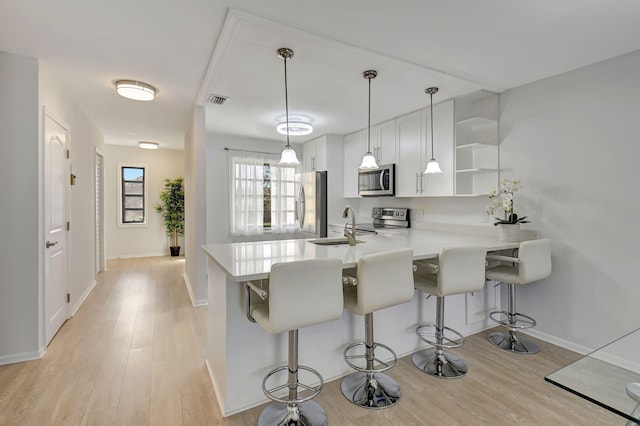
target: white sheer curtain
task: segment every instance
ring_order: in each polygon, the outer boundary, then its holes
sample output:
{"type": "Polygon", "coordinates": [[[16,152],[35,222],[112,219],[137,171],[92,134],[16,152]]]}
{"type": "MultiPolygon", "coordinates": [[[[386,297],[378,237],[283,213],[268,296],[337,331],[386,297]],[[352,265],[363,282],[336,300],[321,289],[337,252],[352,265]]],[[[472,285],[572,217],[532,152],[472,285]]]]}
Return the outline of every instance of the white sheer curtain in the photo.
{"type": "Polygon", "coordinates": [[[295,166],[281,166],[276,163],[270,163],[271,179],[271,229],[273,233],[284,234],[290,233],[292,234],[299,228],[295,219],[295,188],[296,190],[295,177],[296,170],[295,166]]]}
{"type": "Polygon", "coordinates": [[[295,166],[278,166],[280,155],[236,150],[229,150],[230,214],[230,228],[232,236],[239,237],[261,236],[267,226],[273,234],[292,234],[296,231],[295,210],[295,193],[296,187],[295,178],[296,170],[295,166]]]}
{"type": "Polygon", "coordinates": [[[231,194],[230,203],[231,208],[230,215],[230,227],[232,236],[250,236],[263,234],[264,188],[264,159],[258,154],[239,151],[229,151],[230,161],[229,161],[231,194]]]}

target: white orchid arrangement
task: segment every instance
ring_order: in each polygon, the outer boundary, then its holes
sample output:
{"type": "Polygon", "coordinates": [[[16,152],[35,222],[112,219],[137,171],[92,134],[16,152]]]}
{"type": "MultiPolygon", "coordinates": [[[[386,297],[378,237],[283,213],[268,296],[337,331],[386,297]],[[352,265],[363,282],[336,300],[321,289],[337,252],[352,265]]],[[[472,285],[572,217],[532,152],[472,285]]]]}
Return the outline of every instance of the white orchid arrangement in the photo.
{"type": "Polygon", "coordinates": [[[497,217],[495,219],[494,226],[501,224],[507,224],[530,223],[530,221],[526,220],[526,216],[520,217],[514,212],[514,193],[522,189],[522,185],[520,180],[512,180],[504,179],[501,185],[501,189],[494,189],[488,198],[494,201],[487,207],[486,215],[493,215],[498,210],[504,210],[504,219],[497,217]]]}

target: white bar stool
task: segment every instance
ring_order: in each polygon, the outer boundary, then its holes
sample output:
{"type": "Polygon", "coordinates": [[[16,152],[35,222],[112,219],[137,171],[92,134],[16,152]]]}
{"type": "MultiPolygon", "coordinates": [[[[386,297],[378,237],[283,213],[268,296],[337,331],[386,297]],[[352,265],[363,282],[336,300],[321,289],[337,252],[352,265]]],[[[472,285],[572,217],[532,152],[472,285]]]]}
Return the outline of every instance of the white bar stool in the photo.
{"type": "Polygon", "coordinates": [[[274,402],[265,408],[259,416],[258,425],[327,425],[327,416],[325,411],[318,403],[311,401],[323,388],[323,379],[316,370],[298,364],[298,329],[339,318],[343,311],[342,274],[342,261],[338,259],[313,259],[286,263],[279,263],[272,266],[267,288],[262,288],[251,282],[247,283],[248,300],[247,307],[249,319],[255,321],[269,333],[276,334],[285,331],[289,331],[288,365],[274,369],[263,379],[262,386],[264,394],[274,402]],[[288,369],[288,378],[287,383],[267,388],[268,381],[274,374],[288,369]],[[301,383],[298,379],[298,370],[304,370],[316,376],[319,384],[314,386],[301,383]],[[267,303],[250,303],[250,290],[267,303]],[[278,396],[285,389],[289,389],[287,398],[278,396]],[[309,391],[305,397],[299,395],[298,390],[309,391]]]}
{"type": "Polygon", "coordinates": [[[440,252],[437,265],[426,261],[415,262],[416,270],[414,274],[415,288],[432,296],[437,296],[436,315],[436,323],[419,326],[415,331],[421,339],[434,347],[414,353],[412,358],[414,365],[427,374],[440,378],[459,378],[467,373],[467,366],[460,358],[443,350],[458,347],[464,345],[464,337],[459,332],[444,325],[444,296],[479,291],[483,289],[485,283],[486,247],[461,247],[459,248],[443,248],[440,252]],[[454,335],[447,336],[445,332],[450,332],[454,335]]]}
{"type": "Polygon", "coordinates": [[[357,266],[355,285],[345,286],[344,297],[345,307],[354,314],[364,315],[365,329],[365,341],[352,343],[344,350],[344,357],[347,364],[356,371],[343,378],[341,385],[343,395],[354,404],[364,408],[379,409],[390,407],[400,401],[401,389],[397,382],[383,372],[393,367],[397,360],[396,354],[387,346],[374,341],[373,320],[373,312],[385,308],[406,302],[412,299],[414,292],[412,269],[413,250],[409,249],[399,249],[360,257],[357,266]],[[392,359],[389,363],[375,356],[375,349],[384,349],[392,359]],[[364,348],[364,354],[356,354],[355,348],[364,348]]]}
{"type": "Polygon", "coordinates": [[[491,343],[502,349],[521,354],[536,354],[540,349],[533,341],[515,333],[517,330],[535,327],[536,322],[532,317],[516,312],[515,285],[523,285],[546,278],[551,274],[551,242],[548,238],[521,242],[518,249],[518,257],[511,257],[491,254],[487,255],[487,260],[509,262],[513,265],[502,264],[486,269],[486,279],[508,284],[508,290],[509,304],[508,311],[494,311],[490,313],[490,318],[495,322],[507,328],[509,333],[499,332],[490,333],[487,337],[491,343]]]}

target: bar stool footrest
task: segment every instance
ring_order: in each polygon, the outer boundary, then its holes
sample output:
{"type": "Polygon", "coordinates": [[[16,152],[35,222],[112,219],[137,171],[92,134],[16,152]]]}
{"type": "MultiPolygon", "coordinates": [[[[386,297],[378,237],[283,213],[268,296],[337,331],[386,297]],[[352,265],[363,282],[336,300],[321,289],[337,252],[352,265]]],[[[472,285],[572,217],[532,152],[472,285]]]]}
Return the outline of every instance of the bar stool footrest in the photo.
{"type": "Polygon", "coordinates": [[[289,388],[289,382],[267,389],[267,381],[275,374],[282,371],[288,371],[288,366],[282,366],[275,369],[268,373],[264,378],[262,382],[262,389],[265,395],[272,401],[283,404],[300,404],[310,400],[319,394],[323,387],[323,379],[319,372],[309,367],[305,366],[299,365],[298,370],[306,371],[317,377],[319,384],[314,386],[305,384],[299,381],[296,383],[298,391],[307,391],[312,392],[308,395],[303,397],[299,397],[295,399],[290,399],[276,396],[278,392],[289,388]]]}
{"type": "Polygon", "coordinates": [[[494,322],[507,328],[510,330],[526,329],[535,327],[537,323],[534,318],[524,314],[516,313],[512,315],[505,311],[493,311],[488,315],[494,322]]]}
{"type": "Polygon", "coordinates": [[[365,342],[356,342],[351,344],[345,349],[343,354],[345,362],[352,368],[360,372],[367,373],[381,373],[390,369],[397,363],[397,357],[394,351],[389,347],[383,344],[374,342],[372,346],[374,351],[373,362],[379,366],[371,369],[357,365],[352,361],[356,360],[360,360],[367,364],[366,346],[365,342]],[[375,356],[375,350],[379,348],[386,350],[392,357],[392,361],[387,362],[375,356]],[[351,355],[348,353],[357,347],[364,347],[366,353],[351,355]]]}
{"type": "Polygon", "coordinates": [[[437,348],[444,348],[448,349],[460,347],[464,344],[464,336],[457,331],[449,327],[443,327],[443,342],[438,342],[436,334],[437,334],[437,329],[435,324],[425,324],[417,327],[416,332],[420,339],[429,344],[437,348]],[[446,335],[446,331],[453,334],[453,338],[446,335]]]}

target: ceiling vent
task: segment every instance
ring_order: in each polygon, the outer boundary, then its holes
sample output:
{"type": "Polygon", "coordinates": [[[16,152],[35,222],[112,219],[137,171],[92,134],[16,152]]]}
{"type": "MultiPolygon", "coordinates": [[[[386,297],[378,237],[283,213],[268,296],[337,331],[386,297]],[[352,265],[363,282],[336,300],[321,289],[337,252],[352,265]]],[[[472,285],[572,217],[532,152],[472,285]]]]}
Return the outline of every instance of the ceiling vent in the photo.
{"type": "Polygon", "coordinates": [[[221,105],[225,103],[228,98],[227,96],[223,96],[212,94],[210,94],[207,99],[207,102],[216,105],[221,105]]]}

